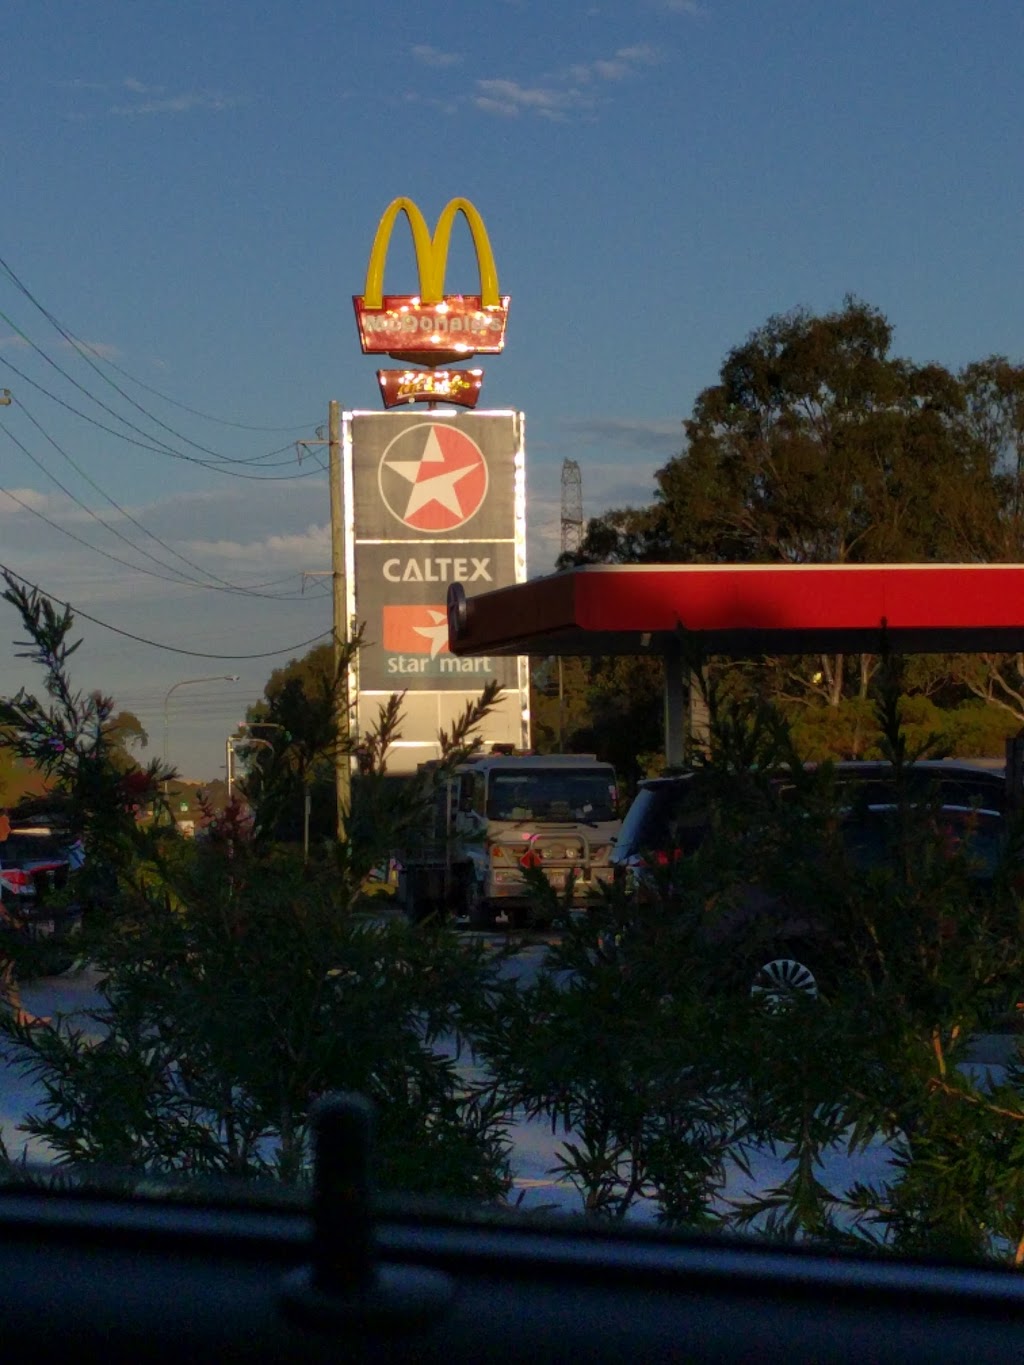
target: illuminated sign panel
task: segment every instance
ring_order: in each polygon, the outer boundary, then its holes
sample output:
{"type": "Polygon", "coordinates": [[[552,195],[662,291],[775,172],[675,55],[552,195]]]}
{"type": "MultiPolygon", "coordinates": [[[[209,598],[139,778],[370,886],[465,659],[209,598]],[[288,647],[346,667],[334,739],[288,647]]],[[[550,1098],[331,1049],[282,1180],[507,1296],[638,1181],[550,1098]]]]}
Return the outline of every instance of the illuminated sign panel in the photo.
{"type": "Polygon", "coordinates": [[[448,538],[513,540],[515,533],[516,422],[487,414],[442,415],[423,412],[394,413],[358,414],[354,427],[353,497],[356,541],[448,538]]]}
{"type": "Polygon", "coordinates": [[[402,370],[378,370],[377,375],[385,407],[390,408],[419,402],[452,403],[468,408],[476,407],[482,385],[483,371],[479,369],[464,370],[406,369],[402,370]]]}
{"type": "Polygon", "coordinates": [[[459,658],[449,651],[446,606],[447,587],[458,581],[471,593],[525,581],[525,500],[522,414],[513,412],[402,412],[345,414],[343,436],[352,524],[350,534],[349,611],[364,631],[355,680],[359,729],[368,730],[385,695],[408,692],[397,755],[388,758],[394,772],[435,755],[438,725],[447,727],[491,678],[500,681],[506,695],[484,730],[485,741],[522,745],[526,737],[528,686],[526,663],[515,658],[459,658]]]}
{"type": "Polygon", "coordinates": [[[388,692],[399,690],[478,691],[489,678],[496,677],[505,688],[515,689],[518,684],[515,658],[460,659],[449,652],[446,601],[448,584],[462,581],[473,592],[516,582],[514,545],[510,543],[472,542],[455,545],[401,542],[393,545],[357,543],[355,552],[358,616],[365,622],[364,641],[359,660],[359,691],[388,692]]]}
{"type": "Polygon", "coordinates": [[[379,222],[370,255],[363,295],[352,298],[362,350],[367,354],[386,354],[434,365],[471,357],[475,353],[500,353],[503,348],[510,297],[500,295],[492,249],[484,223],[475,207],[466,198],[453,198],[442,211],[432,236],[418,205],[404,196],[392,201],[379,222]],[[476,294],[444,294],[444,284],[451,233],[455,217],[461,213],[470,229],[478,265],[480,289],[476,294]],[[384,270],[391,238],[398,215],[404,213],[411,231],[419,280],[418,294],[383,294],[384,270]]]}

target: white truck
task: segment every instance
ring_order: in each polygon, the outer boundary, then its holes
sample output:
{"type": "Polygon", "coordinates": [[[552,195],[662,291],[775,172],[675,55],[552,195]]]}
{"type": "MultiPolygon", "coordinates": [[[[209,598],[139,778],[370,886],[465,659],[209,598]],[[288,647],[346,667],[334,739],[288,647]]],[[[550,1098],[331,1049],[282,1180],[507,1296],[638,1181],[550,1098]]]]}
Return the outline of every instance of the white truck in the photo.
{"type": "Polygon", "coordinates": [[[492,754],[474,758],[459,766],[450,781],[439,789],[433,813],[433,827],[416,843],[399,852],[399,898],[410,918],[418,920],[439,912],[467,916],[473,928],[491,928],[500,912],[517,928],[530,921],[530,898],[524,874],[528,867],[539,868],[561,893],[571,878],[572,905],[585,906],[593,888],[611,878],[610,852],[620,826],[615,768],[591,755],[524,755],[492,754]]]}

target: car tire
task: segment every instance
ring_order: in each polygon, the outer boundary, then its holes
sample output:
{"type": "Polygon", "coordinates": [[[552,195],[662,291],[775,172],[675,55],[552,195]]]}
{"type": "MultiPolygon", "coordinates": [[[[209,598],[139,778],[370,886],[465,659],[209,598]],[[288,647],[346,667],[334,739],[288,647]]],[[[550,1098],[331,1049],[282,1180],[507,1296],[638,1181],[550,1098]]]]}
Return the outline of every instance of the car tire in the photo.
{"type": "Polygon", "coordinates": [[[777,1013],[799,999],[816,1000],[820,997],[817,977],[807,962],[796,956],[777,956],[763,963],[755,972],[750,988],[751,999],[771,1013],[777,1013]]]}

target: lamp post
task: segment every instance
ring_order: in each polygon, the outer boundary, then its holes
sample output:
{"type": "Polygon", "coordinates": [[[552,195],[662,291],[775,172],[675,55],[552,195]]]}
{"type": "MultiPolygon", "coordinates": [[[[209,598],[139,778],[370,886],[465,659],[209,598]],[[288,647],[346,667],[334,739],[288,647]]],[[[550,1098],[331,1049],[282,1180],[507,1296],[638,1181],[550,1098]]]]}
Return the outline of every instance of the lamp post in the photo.
{"type": "Polygon", "coordinates": [[[214,675],[198,678],[183,679],[173,684],[168,690],[165,696],[163,706],[163,762],[166,769],[168,760],[169,703],[172,695],[176,689],[182,686],[209,682],[224,681],[235,683],[239,682],[239,675],[214,675]]]}
{"type": "Polygon", "coordinates": [[[274,747],[272,742],[255,737],[236,734],[227,737],[225,746],[226,766],[227,802],[231,803],[234,786],[234,756],[235,748],[240,742],[246,746],[252,745],[266,747],[272,751],[274,747]]]}
{"type": "MultiPolygon", "coordinates": [[[[226,763],[228,802],[231,802],[234,784],[234,750],[238,744],[263,746],[274,752],[274,745],[269,741],[250,735],[236,734],[228,737],[226,743],[226,763]]],[[[308,777],[303,782],[304,799],[303,818],[303,839],[304,861],[308,861],[310,809],[311,804],[308,777]]],[[[291,735],[283,724],[261,721],[249,722],[243,721],[236,726],[239,731],[257,728],[274,729],[283,733],[287,741],[291,741],[291,735]]]]}
{"type": "MultiPolygon", "coordinates": [[[[248,736],[238,733],[228,737],[226,744],[227,799],[230,804],[232,796],[234,781],[233,771],[234,767],[233,760],[234,749],[238,743],[267,747],[273,752],[274,746],[271,742],[255,736],[248,736]]],[[[284,725],[276,723],[260,721],[253,722],[239,721],[236,728],[239,732],[256,728],[269,728],[281,731],[290,740],[291,736],[284,725]]]]}

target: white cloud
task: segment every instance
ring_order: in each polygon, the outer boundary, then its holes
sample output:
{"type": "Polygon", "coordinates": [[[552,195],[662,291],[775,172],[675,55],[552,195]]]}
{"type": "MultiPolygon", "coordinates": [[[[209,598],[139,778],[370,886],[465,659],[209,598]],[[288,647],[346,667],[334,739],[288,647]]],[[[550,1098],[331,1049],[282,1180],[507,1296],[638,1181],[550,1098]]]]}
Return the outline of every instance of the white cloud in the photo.
{"type": "Polygon", "coordinates": [[[508,117],[524,114],[562,121],[571,114],[593,110],[596,103],[595,88],[601,84],[618,83],[634,77],[644,68],[654,65],[662,59],[662,54],[652,44],[640,42],[618,48],[611,56],[588,63],[578,63],[540,83],[526,84],[507,78],[477,79],[477,93],[472,102],[482,112],[508,117]]]}
{"type": "Polygon", "coordinates": [[[82,340],[78,342],[64,339],[60,344],[62,348],[82,352],[90,356],[105,359],[115,359],[120,357],[122,353],[116,345],[97,341],[82,340]]]}
{"type": "Polygon", "coordinates": [[[501,78],[481,79],[476,82],[478,93],[473,102],[481,111],[507,116],[516,116],[523,112],[550,119],[563,119],[570,110],[591,107],[591,100],[574,87],[560,89],[553,86],[525,86],[515,81],[501,78]]]}
{"type": "Polygon", "coordinates": [[[679,420],[598,417],[591,419],[568,420],[562,423],[563,429],[583,438],[590,444],[632,450],[669,458],[681,451],[684,441],[682,425],[679,420]]]}
{"type": "MultiPolygon", "coordinates": [[[[58,343],[63,350],[78,350],[83,349],[102,358],[113,359],[118,357],[121,353],[118,347],[108,343],[83,341],[80,347],[70,340],[64,339],[58,343]]],[[[18,334],[9,334],[0,338],[0,350],[19,350],[30,349],[32,344],[28,339],[18,334]]]]}
{"type": "Polygon", "coordinates": [[[197,110],[217,112],[239,107],[249,102],[245,97],[224,95],[210,92],[184,92],[180,94],[143,100],[137,103],[114,105],[107,109],[108,114],[116,116],[133,116],[188,113],[197,110]]]}
{"type": "Polygon", "coordinates": [[[127,77],[121,82],[122,88],[132,93],[155,95],[162,94],[165,88],[161,86],[151,86],[147,85],[133,77],[127,77]]]}
{"type": "MultiPolygon", "coordinates": [[[[322,524],[324,488],[312,489],[306,480],[286,490],[275,481],[271,489],[249,484],[223,489],[182,493],[143,504],[122,504],[151,535],[96,497],[94,489],[85,493],[96,515],[58,491],[11,488],[30,510],[0,493],[0,538],[13,566],[44,583],[53,579],[57,564],[66,576],[68,596],[85,593],[87,584],[96,581],[109,599],[135,603],[154,593],[166,593],[169,587],[151,575],[218,576],[243,587],[291,574],[294,580],[279,591],[297,591],[302,573],[330,569],[330,530],[322,524]],[[96,520],[97,516],[124,535],[132,546],[112,535],[96,520]],[[137,567],[135,573],[105,556],[114,556],[137,567]],[[61,533],[61,527],[89,544],[81,544],[61,533]],[[55,526],[45,526],[32,511],[47,517],[55,526]]],[[[320,591],[316,580],[307,586],[307,594],[320,591]]]]}
{"type": "Polygon", "coordinates": [[[9,491],[0,489],[0,518],[26,516],[25,506],[44,513],[52,505],[53,499],[47,495],[30,488],[16,488],[9,491]]]}
{"type": "Polygon", "coordinates": [[[640,69],[657,64],[661,59],[661,54],[652,44],[638,43],[618,49],[611,58],[597,60],[588,66],[577,66],[573,68],[574,73],[583,73],[583,78],[592,77],[607,81],[620,81],[636,75],[640,69]]]}
{"type": "Polygon", "coordinates": [[[296,572],[313,571],[330,563],[331,534],[329,524],[311,524],[304,530],[293,533],[276,533],[257,540],[237,541],[226,539],[208,541],[196,540],[188,542],[186,547],[190,555],[207,560],[214,558],[224,563],[249,563],[276,568],[294,568],[296,572]]]}
{"type": "Polygon", "coordinates": [[[460,64],[464,57],[459,53],[442,51],[428,44],[418,44],[411,49],[411,53],[415,60],[427,66],[435,68],[444,68],[460,64]]]}

